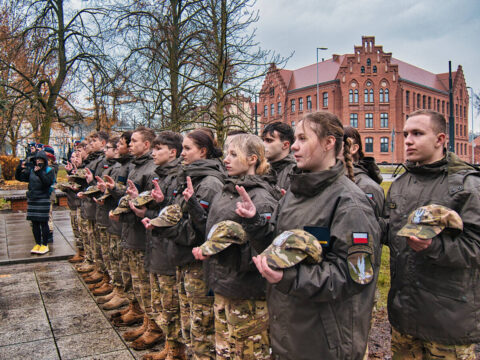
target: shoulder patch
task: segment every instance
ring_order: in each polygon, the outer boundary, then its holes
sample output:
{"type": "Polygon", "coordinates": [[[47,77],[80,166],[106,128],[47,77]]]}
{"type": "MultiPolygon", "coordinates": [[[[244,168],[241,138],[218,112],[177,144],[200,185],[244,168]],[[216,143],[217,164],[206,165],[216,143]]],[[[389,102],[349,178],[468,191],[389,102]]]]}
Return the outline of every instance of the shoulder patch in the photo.
{"type": "Polygon", "coordinates": [[[272,213],[264,213],[262,214],[259,215],[267,220],[270,220],[272,215],[272,213]]]}
{"type": "Polygon", "coordinates": [[[201,206],[205,209],[208,209],[209,207],[209,202],[202,200],[199,201],[199,202],[201,206]]]}
{"type": "Polygon", "coordinates": [[[388,206],[390,209],[395,209],[396,207],[396,203],[392,202],[390,202],[389,201],[388,206]]]}
{"type": "Polygon", "coordinates": [[[373,194],[374,193],[366,193],[367,197],[371,199],[372,201],[374,197],[373,194]]]}
{"type": "Polygon", "coordinates": [[[353,232],[352,235],[352,241],[354,245],[361,244],[368,244],[368,233],[366,232],[353,232]]]}
{"type": "Polygon", "coordinates": [[[347,261],[349,270],[349,274],[352,280],[357,283],[363,285],[369,284],[374,278],[374,274],[372,264],[373,251],[370,247],[361,245],[354,245],[349,248],[348,252],[347,261]]]}

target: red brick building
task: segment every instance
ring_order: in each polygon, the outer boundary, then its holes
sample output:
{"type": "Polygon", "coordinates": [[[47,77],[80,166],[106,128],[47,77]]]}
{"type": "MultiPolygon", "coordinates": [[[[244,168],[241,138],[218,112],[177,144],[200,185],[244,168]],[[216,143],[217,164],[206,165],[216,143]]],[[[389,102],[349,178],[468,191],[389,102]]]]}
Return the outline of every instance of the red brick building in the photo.
{"type": "MultiPolygon", "coordinates": [[[[362,137],[365,155],[376,157],[377,162],[393,162],[398,163],[404,161],[403,137],[403,124],[409,113],[419,109],[431,109],[443,113],[448,120],[449,108],[448,73],[434,74],[392,57],[392,53],[385,53],[382,46],[375,45],[375,36],[363,36],[361,46],[354,46],[354,54],[334,55],[329,59],[318,63],[319,110],[327,110],[336,114],[345,125],[350,124],[358,129],[362,137]],[[394,149],[392,154],[392,136],[394,140],[394,149]]],[[[262,128],[267,122],[282,121],[294,126],[307,112],[317,111],[317,63],[295,70],[277,69],[274,64],[265,78],[259,98],[258,110],[262,128]]],[[[462,67],[458,66],[457,71],[452,72],[454,101],[455,133],[456,152],[463,160],[471,161],[471,146],[468,146],[468,109],[469,99],[462,67]]]]}

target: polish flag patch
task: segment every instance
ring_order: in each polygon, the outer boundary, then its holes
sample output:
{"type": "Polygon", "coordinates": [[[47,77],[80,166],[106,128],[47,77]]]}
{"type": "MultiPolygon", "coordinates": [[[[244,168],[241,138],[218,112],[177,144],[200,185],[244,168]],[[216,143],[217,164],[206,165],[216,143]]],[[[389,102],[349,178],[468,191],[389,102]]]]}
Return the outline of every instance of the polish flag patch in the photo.
{"type": "Polygon", "coordinates": [[[176,188],[173,192],[173,196],[176,196],[178,194],[178,190],[176,188]]]}
{"type": "Polygon", "coordinates": [[[353,244],[368,244],[368,233],[364,232],[354,232],[353,234],[352,232],[353,244]]]}
{"type": "Polygon", "coordinates": [[[103,166],[104,169],[108,169],[109,167],[110,166],[106,164],[103,166]]]}
{"type": "Polygon", "coordinates": [[[373,199],[373,194],[371,193],[366,193],[367,197],[371,199],[372,201],[373,199]]]}
{"type": "Polygon", "coordinates": [[[209,205],[209,202],[202,200],[199,201],[199,202],[201,206],[205,209],[208,209],[209,205]]]}
{"type": "Polygon", "coordinates": [[[265,213],[260,215],[266,219],[266,220],[270,220],[272,215],[271,213],[265,213]]]}

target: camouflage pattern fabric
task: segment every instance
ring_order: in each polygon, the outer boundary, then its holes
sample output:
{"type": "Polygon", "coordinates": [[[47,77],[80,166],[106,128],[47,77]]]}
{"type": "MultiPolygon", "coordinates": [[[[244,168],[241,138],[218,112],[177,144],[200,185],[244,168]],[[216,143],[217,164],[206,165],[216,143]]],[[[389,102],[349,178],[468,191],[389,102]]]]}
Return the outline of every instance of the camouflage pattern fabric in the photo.
{"type": "Polygon", "coordinates": [[[247,236],[242,226],[238,223],[230,220],[225,220],[227,221],[222,221],[212,226],[207,237],[207,241],[199,247],[203,250],[202,251],[203,255],[207,256],[216,254],[220,252],[228,247],[233,244],[244,244],[247,240],[247,236]]]}
{"type": "Polygon", "coordinates": [[[135,206],[138,207],[144,206],[153,200],[153,198],[151,195],[151,191],[145,191],[141,193],[133,200],[132,201],[135,206]]]}
{"type": "Polygon", "coordinates": [[[151,273],[150,278],[152,293],[152,306],[154,314],[156,314],[156,323],[160,326],[166,337],[166,341],[175,342],[183,342],[182,335],[182,331],[180,321],[180,308],[176,280],[176,276],[167,275],[163,275],[151,273]]]}
{"type": "Polygon", "coordinates": [[[110,212],[114,215],[118,215],[131,211],[129,206],[130,196],[128,195],[126,195],[121,198],[120,199],[117,208],[116,208],[110,212]]]}
{"type": "Polygon", "coordinates": [[[436,359],[449,360],[475,360],[475,344],[463,345],[445,345],[434,342],[423,341],[401,333],[392,328],[392,338],[391,342],[392,356],[392,360],[432,360],[436,359]]]}
{"type": "Polygon", "coordinates": [[[97,252],[97,256],[99,256],[98,260],[96,259],[100,266],[101,271],[105,272],[110,273],[110,259],[108,241],[108,236],[107,227],[97,226],[98,242],[96,246],[97,252]]]}
{"type": "Polygon", "coordinates": [[[369,284],[374,278],[374,273],[372,263],[372,259],[373,253],[372,249],[368,246],[362,245],[355,245],[350,247],[348,251],[347,262],[349,270],[350,278],[357,283],[362,285],[369,284]]]}
{"type": "Polygon", "coordinates": [[[174,204],[165,207],[160,211],[158,217],[151,220],[151,224],[157,227],[170,227],[176,225],[181,219],[183,215],[181,208],[178,204],[174,204]]]}
{"type": "Polygon", "coordinates": [[[181,267],[180,266],[176,276],[180,275],[180,278],[177,277],[177,284],[179,291],[185,291],[185,297],[180,297],[180,301],[181,311],[185,311],[185,305],[181,302],[187,301],[189,308],[189,313],[181,317],[182,327],[182,333],[187,333],[190,327],[190,347],[193,353],[193,359],[199,359],[203,360],[210,359],[215,359],[215,352],[214,335],[215,337],[213,307],[214,297],[208,295],[208,290],[204,278],[203,265],[199,262],[195,262],[181,267]]]}
{"type": "Polygon", "coordinates": [[[88,186],[86,190],[84,192],[85,195],[92,196],[102,192],[100,190],[97,186],[88,186]]]}
{"type": "Polygon", "coordinates": [[[430,239],[438,235],[445,229],[459,233],[463,230],[463,221],[457,212],[442,205],[431,204],[416,209],[410,214],[406,224],[403,228],[399,230],[397,236],[415,236],[421,239],[430,239]]]}
{"type": "Polygon", "coordinates": [[[185,287],[184,276],[184,272],[177,266],[176,277],[176,283],[178,294],[179,299],[180,315],[180,320],[183,343],[190,347],[191,343],[191,337],[190,330],[191,332],[190,323],[190,306],[186,292],[185,287]]]}
{"type": "Polygon", "coordinates": [[[276,237],[268,248],[261,254],[267,257],[267,262],[272,268],[282,269],[291,267],[305,260],[312,263],[319,263],[322,259],[322,249],[321,245],[313,235],[303,230],[297,229],[285,231],[276,237]]]}
{"type": "Polygon", "coordinates": [[[217,359],[267,360],[271,358],[270,353],[270,347],[268,333],[268,325],[269,321],[267,305],[265,300],[234,299],[230,299],[215,293],[214,313],[215,311],[215,335],[217,359]]]}
{"type": "Polygon", "coordinates": [[[80,217],[80,221],[79,222],[81,231],[83,246],[85,253],[85,258],[89,261],[93,261],[93,253],[90,242],[90,237],[92,237],[95,235],[93,234],[94,230],[92,224],[89,220],[80,217]]]}
{"type": "Polygon", "coordinates": [[[54,188],[64,192],[68,190],[70,190],[71,187],[78,189],[81,187],[77,184],[73,182],[60,182],[62,183],[58,183],[53,186],[54,188]]]}
{"type": "Polygon", "coordinates": [[[122,288],[123,292],[127,295],[127,298],[132,302],[135,298],[132,286],[132,277],[130,272],[129,261],[129,253],[128,249],[124,249],[120,244],[119,249],[120,258],[119,265],[119,269],[121,273],[123,287],[122,288]]]}
{"type": "Polygon", "coordinates": [[[81,169],[76,170],[74,174],[69,175],[68,178],[71,179],[76,182],[79,180],[85,180],[86,178],[86,174],[87,174],[85,169],[83,168],[81,169]]]}
{"type": "Polygon", "coordinates": [[[75,209],[77,210],[70,210],[71,227],[74,235],[74,239],[75,245],[80,251],[83,250],[83,244],[81,240],[81,234],[78,221],[79,213],[80,209],[75,209]]]}
{"type": "Polygon", "coordinates": [[[135,298],[138,302],[142,310],[151,318],[152,314],[151,300],[150,285],[150,281],[149,276],[144,267],[144,252],[132,249],[125,249],[128,259],[128,264],[130,271],[132,282],[133,293],[135,298]]]}
{"type": "Polygon", "coordinates": [[[108,233],[108,245],[109,261],[109,265],[107,265],[107,269],[113,285],[120,288],[124,288],[123,280],[120,268],[120,262],[121,258],[120,249],[120,243],[121,239],[120,236],[114,234],[108,233]]]}

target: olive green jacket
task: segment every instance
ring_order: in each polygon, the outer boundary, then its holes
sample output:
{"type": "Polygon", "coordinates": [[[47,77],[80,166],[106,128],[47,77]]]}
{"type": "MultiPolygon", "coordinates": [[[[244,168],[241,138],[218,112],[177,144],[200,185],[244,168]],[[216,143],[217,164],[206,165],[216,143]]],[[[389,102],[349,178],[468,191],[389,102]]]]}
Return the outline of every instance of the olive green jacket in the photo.
{"type": "Polygon", "coordinates": [[[390,323],[400,332],[427,341],[432,341],[444,344],[467,344],[480,342],[480,173],[451,153],[447,153],[446,157],[440,161],[429,165],[417,166],[406,163],[406,171],[392,185],[387,196],[384,213],[389,226],[387,242],[390,249],[390,256],[391,287],[388,299],[388,310],[390,323]],[[445,230],[435,237],[428,248],[417,253],[408,246],[406,237],[397,236],[398,231],[405,225],[409,214],[417,208],[429,204],[439,204],[455,210],[463,220],[464,231],[455,236],[445,230]]]}

